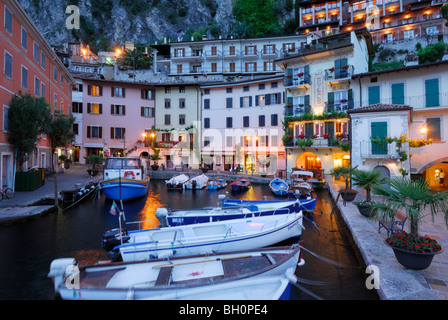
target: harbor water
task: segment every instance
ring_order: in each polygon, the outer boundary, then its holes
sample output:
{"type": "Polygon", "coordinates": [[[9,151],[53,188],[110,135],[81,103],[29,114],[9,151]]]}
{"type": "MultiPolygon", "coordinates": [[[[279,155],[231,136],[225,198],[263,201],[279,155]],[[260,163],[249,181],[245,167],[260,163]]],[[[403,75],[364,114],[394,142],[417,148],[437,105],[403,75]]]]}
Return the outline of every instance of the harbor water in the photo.
{"type": "MultiPolygon", "coordinates": [[[[52,213],[26,222],[0,227],[0,299],[29,300],[47,300],[55,298],[51,280],[47,277],[51,261],[56,258],[73,257],[80,263],[94,263],[100,260],[108,260],[109,256],[101,247],[102,234],[107,230],[118,227],[118,216],[110,213],[111,202],[105,199],[103,194],[68,209],[52,213]]],[[[303,256],[306,262],[297,273],[300,287],[292,286],[290,299],[295,300],[368,300],[377,299],[377,295],[366,287],[365,267],[359,259],[354,245],[337,209],[331,216],[333,202],[327,190],[322,190],[318,192],[318,200],[314,214],[306,214],[304,221],[305,229],[300,240],[304,248],[303,256]]],[[[276,198],[270,191],[267,185],[252,185],[247,192],[233,194],[229,188],[217,191],[199,190],[167,191],[164,181],[153,180],[150,184],[148,195],[138,200],[124,203],[126,221],[148,221],[143,223],[143,228],[154,228],[158,223],[155,213],[156,209],[163,206],[173,209],[209,207],[218,205],[218,195],[227,191],[229,197],[252,200],[272,199],[276,198]]]]}

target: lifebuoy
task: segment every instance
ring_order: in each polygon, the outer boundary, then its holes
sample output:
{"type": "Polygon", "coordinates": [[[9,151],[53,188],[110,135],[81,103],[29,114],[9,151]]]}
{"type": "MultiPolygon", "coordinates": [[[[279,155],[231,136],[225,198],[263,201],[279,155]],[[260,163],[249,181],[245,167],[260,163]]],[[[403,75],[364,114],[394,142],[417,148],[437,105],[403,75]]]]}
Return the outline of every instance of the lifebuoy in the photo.
{"type": "Polygon", "coordinates": [[[134,178],[135,180],[135,175],[133,171],[126,171],[124,175],[124,179],[125,178],[129,175],[131,175],[133,180],[134,178]]]}

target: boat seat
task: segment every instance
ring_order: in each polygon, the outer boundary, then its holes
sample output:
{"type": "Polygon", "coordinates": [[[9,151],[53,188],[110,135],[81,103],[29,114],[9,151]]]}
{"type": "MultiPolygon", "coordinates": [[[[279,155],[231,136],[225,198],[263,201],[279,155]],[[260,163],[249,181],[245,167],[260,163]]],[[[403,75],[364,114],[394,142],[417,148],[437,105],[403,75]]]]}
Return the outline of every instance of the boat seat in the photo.
{"type": "Polygon", "coordinates": [[[164,267],[160,268],[159,274],[156,280],[155,285],[156,286],[167,286],[169,283],[171,275],[172,269],[174,267],[170,266],[166,266],[168,267],[164,267]]]}

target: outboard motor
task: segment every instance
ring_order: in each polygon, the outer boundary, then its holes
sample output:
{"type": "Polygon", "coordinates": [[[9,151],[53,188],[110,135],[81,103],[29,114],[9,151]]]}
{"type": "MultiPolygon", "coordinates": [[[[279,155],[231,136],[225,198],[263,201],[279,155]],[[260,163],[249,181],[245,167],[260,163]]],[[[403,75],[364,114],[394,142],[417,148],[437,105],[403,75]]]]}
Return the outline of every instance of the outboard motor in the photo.
{"type": "Polygon", "coordinates": [[[169,226],[167,218],[169,213],[168,212],[167,208],[163,208],[157,208],[155,214],[157,219],[159,220],[161,228],[162,227],[167,227],[169,226]]]}
{"type": "Polygon", "coordinates": [[[196,189],[197,185],[197,181],[195,179],[194,181],[193,179],[192,184],[193,189],[196,189]]]}
{"type": "Polygon", "coordinates": [[[125,243],[129,240],[130,237],[124,234],[124,231],[117,228],[118,229],[113,229],[108,231],[103,234],[102,245],[103,249],[109,252],[111,252],[115,246],[120,245],[121,245],[122,242],[125,243]]]}

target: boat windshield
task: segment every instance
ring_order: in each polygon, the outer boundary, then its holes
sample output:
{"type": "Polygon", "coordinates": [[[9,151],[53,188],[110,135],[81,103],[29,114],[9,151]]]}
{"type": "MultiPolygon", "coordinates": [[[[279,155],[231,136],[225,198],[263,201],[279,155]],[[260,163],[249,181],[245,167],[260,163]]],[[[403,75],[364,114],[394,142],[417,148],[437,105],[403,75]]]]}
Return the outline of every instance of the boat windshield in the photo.
{"type": "Polygon", "coordinates": [[[106,168],[109,169],[136,169],[140,168],[138,159],[125,159],[127,158],[121,159],[115,158],[111,158],[106,160],[106,168]]]}

